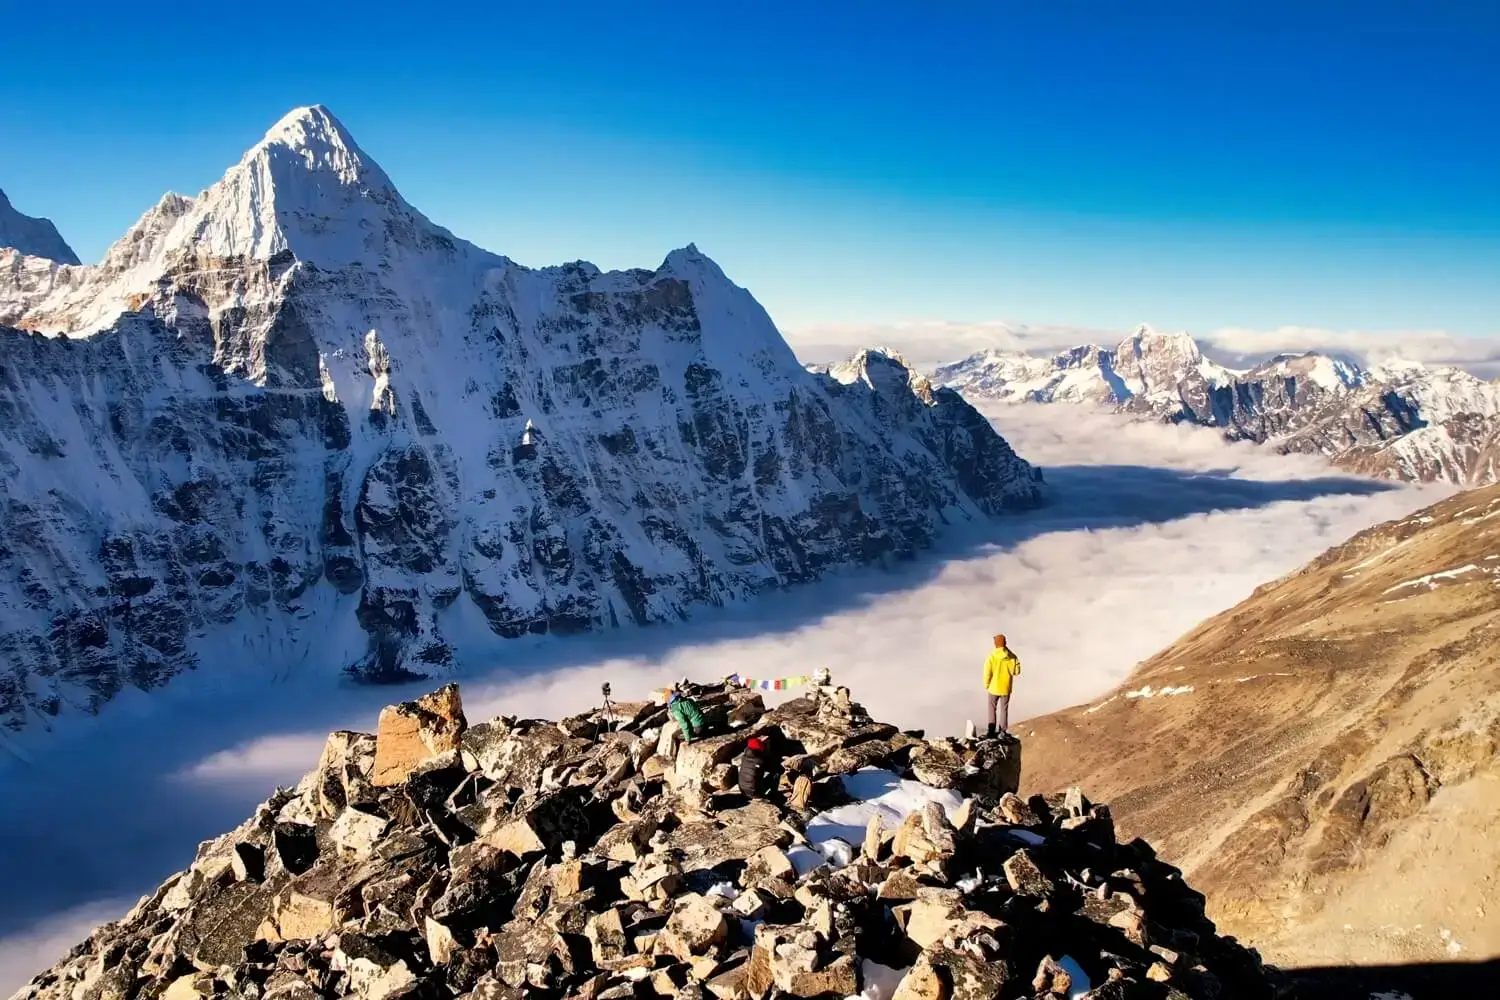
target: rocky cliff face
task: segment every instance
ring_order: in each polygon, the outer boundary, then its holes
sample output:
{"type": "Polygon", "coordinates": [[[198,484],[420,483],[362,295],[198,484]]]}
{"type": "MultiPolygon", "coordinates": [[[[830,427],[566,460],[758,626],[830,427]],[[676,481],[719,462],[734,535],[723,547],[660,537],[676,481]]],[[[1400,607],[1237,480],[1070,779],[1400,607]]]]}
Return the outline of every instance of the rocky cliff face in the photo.
{"type": "Polygon", "coordinates": [[[72,707],[95,711],[126,685],[149,689],[203,663],[230,670],[326,664],[373,680],[448,673],[470,654],[494,661],[501,638],[675,620],[696,604],[718,605],[821,576],[830,567],[908,557],[945,526],[1039,503],[1042,479],[953,391],[936,389],[889,356],[865,352],[834,376],[805,372],[756,301],[692,246],[672,253],[658,269],[603,273],[585,262],[532,271],[459,240],[415,211],[324,108],[293,112],[196,200],[169,194],[92,268],[0,250],[0,463],[6,472],[0,533],[0,724],[17,729],[72,707]]]}
{"type": "Polygon", "coordinates": [[[626,1000],[765,1000],[772,997],[997,1000],[1002,996],[1271,998],[1274,972],[1203,917],[1203,899],[1143,842],[1117,844],[1108,807],[1090,804],[1078,790],[1023,800],[1015,794],[1021,750],[1013,740],[930,741],[871,720],[845,690],[824,686],[768,712],[758,696],[741,689],[688,688],[704,711],[707,734],[682,746],[660,703],[624,704],[551,723],[507,718],[468,727],[454,688],[382,712],[377,734],[333,733],[317,768],[291,790],[279,790],[237,829],[201,845],[194,862],[21,990],[14,1000],[193,1000],[220,996],[268,1000],[440,998],[626,1000]],[[759,779],[737,780],[734,764],[753,734],[766,742],[759,779]]]}
{"type": "Polygon", "coordinates": [[[11,248],[22,254],[43,258],[67,265],[76,265],[81,263],[75,253],[62,237],[52,222],[44,218],[34,218],[21,213],[13,207],[4,191],[0,189],[0,248],[11,248]]]}
{"type": "Polygon", "coordinates": [[[1196,343],[1185,334],[1160,334],[1144,326],[1112,350],[1088,345],[1047,358],[991,350],[938,369],[933,380],[970,396],[1026,402],[1091,404],[1146,418],[1218,428],[1227,439],[1264,443],[1282,452],[1318,454],[1356,472],[1399,480],[1481,485],[1497,481],[1492,449],[1500,431],[1500,386],[1452,368],[1430,369],[1417,363],[1397,362],[1368,368],[1315,353],[1279,357],[1247,370],[1228,369],[1205,358],[1196,343]]]}

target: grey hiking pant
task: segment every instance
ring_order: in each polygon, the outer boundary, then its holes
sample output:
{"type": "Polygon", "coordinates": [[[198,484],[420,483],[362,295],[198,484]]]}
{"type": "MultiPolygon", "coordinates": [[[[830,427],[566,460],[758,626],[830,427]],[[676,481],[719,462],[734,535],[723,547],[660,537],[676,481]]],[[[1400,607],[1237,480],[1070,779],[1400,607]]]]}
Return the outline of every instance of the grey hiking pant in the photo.
{"type": "Polygon", "coordinates": [[[988,724],[993,727],[998,725],[999,732],[1008,732],[1008,708],[1010,695],[1002,695],[988,694],[988,724]],[[997,709],[998,711],[998,724],[997,721],[997,709]]]}

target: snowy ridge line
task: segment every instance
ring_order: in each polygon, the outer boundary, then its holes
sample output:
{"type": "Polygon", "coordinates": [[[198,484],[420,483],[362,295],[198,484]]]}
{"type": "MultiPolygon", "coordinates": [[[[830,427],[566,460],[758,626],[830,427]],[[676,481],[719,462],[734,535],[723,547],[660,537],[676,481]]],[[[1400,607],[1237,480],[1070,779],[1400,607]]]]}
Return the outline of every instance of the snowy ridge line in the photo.
{"type": "Polygon", "coordinates": [[[1136,417],[1215,428],[1229,440],[1266,444],[1283,453],[1321,455],[1354,472],[1383,478],[1475,486],[1495,482],[1500,475],[1500,382],[1487,382],[1457,368],[1429,368],[1417,362],[1390,362],[1365,368],[1349,360],[1320,354],[1282,355],[1250,368],[1231,369],[1205,358],[1197,343],[1187,334],[1163,334],[1143,325],[1113,349],[1088,344],[1047,357],[1002,350],[985,351],[935,369],[933,380],[975,399],[1098,406],[1136,417]]]}

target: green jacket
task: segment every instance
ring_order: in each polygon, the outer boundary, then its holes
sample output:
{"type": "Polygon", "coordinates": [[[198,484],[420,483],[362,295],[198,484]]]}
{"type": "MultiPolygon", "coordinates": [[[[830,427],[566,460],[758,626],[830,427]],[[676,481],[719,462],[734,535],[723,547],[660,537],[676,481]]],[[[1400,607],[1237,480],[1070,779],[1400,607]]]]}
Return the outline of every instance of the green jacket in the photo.
{"type": "Polygon", "coordinates": [[[670,701],[668,708],[668,713],[671,719],[676,722],[679,728],[687,739],[691,739],[701,734],[704,727],[704,720],[701,711],[694,700],[681,696],[677,696],[670,701]]]}

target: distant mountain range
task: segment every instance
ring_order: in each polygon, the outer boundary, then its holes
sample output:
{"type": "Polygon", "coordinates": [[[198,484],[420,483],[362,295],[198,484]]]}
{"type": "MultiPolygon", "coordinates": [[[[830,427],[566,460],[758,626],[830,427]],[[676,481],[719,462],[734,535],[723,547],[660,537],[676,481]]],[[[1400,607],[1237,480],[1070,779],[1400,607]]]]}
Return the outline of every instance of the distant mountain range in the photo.
{"type": "Polygon", "coordinates": [[[1230,368],[1208,359],[1188,334],[1163,334],[1142,325],[1114,348],[1086,344],[1046,357],[1001,350],[985,351],[935,370],[933,382],[961,391],[967,398],[1100,406],[1144,418],[1220,429],[1226,439],[1257,442],[1285,453],[1316,453],[1353,472],[1396,480],[1482,485],[1500,481],[1500,381],[1486,381],[1459,369],[1398,360],[1371,366],[1316,352],[1282,355],[1247,369],[1230,368]]]}

